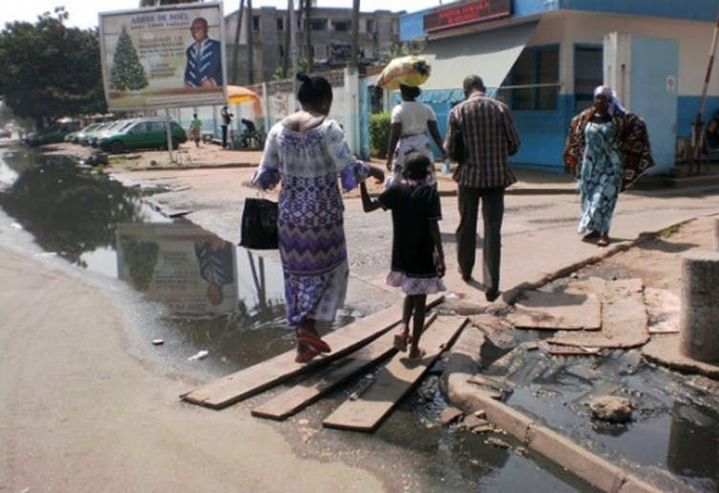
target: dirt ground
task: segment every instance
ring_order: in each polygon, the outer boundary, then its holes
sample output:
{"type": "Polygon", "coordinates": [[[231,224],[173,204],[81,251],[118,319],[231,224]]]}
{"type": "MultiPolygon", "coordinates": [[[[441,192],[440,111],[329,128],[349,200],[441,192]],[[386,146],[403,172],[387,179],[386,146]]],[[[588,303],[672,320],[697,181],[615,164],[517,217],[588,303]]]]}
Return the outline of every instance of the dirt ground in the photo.
{"type": "Polygon", "coordinates": [[[609,258],[596,266],[586,269],[590,275],[592,270],[601,270],[605,272],[616,270],[618,276],[623,278],[634,277],[640,278],[644,281],[645,287],[667,289],[679,295],[681,291],[682,275],[682,255],[695,248],[713,250],[713,234],[715,217],[702,217],[666,231],[661,235],[655,238],[651,237],[639,242],[636,246],[628,251],[609,258]]]}

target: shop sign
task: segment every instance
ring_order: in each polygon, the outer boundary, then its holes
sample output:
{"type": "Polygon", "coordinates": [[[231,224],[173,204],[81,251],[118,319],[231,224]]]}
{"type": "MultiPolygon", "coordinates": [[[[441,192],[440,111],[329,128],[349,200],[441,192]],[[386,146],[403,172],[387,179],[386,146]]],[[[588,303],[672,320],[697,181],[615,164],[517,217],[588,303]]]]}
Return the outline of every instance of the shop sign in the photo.
{"type": "Polygon", "coordinates": [[[473,23],[492,20],[510,16],[512,12],[512,0],[481,0],[473,2],[465,3],[438,10],[424,16],[423,21],[424,32],[432,32],[473,23]]]}

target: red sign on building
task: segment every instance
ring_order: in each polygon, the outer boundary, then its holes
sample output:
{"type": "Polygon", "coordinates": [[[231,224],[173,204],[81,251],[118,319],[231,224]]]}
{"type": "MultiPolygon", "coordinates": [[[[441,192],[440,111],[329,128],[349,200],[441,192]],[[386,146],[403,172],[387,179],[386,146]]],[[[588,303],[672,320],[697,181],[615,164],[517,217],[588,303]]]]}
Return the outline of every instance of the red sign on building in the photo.
{"type": "Polygon", "coordinates": [[[512,0],[480,0],[475,2],[464,3],[444,9],[438,10],[424,16],[423,21],[424,32],[431,32],[478,22],[492,20],[504,17],[511,16],[512,0]]]}

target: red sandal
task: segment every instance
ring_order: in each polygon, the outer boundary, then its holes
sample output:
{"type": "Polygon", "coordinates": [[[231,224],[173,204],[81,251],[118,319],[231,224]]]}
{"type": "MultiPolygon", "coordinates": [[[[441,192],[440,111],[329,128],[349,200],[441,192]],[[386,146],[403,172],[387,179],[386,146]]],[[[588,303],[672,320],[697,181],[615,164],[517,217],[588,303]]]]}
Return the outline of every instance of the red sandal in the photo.
{"type": "Polygon", "coordinates": [[[313,359],[321,353],[313,347],[302,344],[304,345],[298,346],[298,352],[296,356],[294,361],[298,363],[304,363],[308,362],[313,359]]]}
{"type": "Polygon", "coordinates": [[[297,336],[296,335],[298,343],[304,344],[309,347],[319,352],[327,353],[331,353],[331,348],[327,343],[317,336],[304,333],[300,334],[298,331],[297,336]]]}

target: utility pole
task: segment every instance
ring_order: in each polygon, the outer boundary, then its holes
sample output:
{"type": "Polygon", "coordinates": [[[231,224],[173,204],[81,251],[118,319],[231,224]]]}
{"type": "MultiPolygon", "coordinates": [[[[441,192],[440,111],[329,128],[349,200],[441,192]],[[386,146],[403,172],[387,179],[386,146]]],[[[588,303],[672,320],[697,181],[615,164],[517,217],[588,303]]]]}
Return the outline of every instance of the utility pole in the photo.
{"type": "Polygon", "coordinates": [[[297,72],[298,56],[296,34],[297,24],[295,19],[294,2],[293,0],[288,0],[288,8],[290,20],[290,59],[292,72],[291,77],[293,81],[297,80],[295,76],[297,72]]]}
{"type": "Polygon", "coordinates": [[[249,84],[254,84],[254,43],[253,20],[252,0],[247,0],[247,23],[246,27],[247,31],[248,59],[248,71],[249,79],[248,77],[249,84]]]}
{"type": "Polygon", "coordinates": [[[719,13],[718,15],[714,30],[709,56],[702,94],[700,107],[693,125],[692,132],[692,164],[690,168],[690,174],[700,174],[701,170],[700,156],[704,146],[703,115],[706,107],[707,93],[713,67],[719,34],[719,13]]]}
{"type": "MultiPolygon", "coordinates": [[[[234,37],[233,57],[232,64],[232,76],[231,80],[233,84],[238,84],[238,66],[239,44],[243,11],[244,7],[244,0],[240,0],[238,16],[234,37]]],[[[249,36],[248,41],[249,43],[249,36]]]]}
{"type": "Polygon", "coordinates": [[[304,15],[305,37],[305,41],[306,53],[308,64],[308,72],[311,73],[313,72],[313,51],[311,31],[311,15],[312,7],[311,0],[300,0],[304,2],[304,15]]]}
{"type": "Polygon", "coordinates": [[[351,52],[349,67],[356,70],[358,66],[358,55],[359,51],[358,42],[359,26],[360,0],[353,0],[352,21],[352,29],[351,52]]]}

